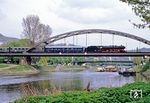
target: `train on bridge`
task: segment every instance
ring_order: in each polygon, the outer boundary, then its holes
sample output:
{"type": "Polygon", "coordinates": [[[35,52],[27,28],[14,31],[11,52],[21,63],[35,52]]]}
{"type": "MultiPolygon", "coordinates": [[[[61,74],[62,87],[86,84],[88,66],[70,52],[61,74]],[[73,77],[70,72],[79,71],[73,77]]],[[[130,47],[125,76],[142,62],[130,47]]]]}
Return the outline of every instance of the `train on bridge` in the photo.
{"type": "MultiPolygon", "coordinates": [[[[127,52],[125,50],[125,46],[119,45],[121,46],[111,45],[109,46],[90,46],[86,47],[76,46],[47,46],[43,48],[39,49],[38,48],[34,48],[31,52],[32,53],[123,53],[127,52]]],[[[0,53],[22,53],[30,48],[31,47],[0,47],[0,53]]]]}

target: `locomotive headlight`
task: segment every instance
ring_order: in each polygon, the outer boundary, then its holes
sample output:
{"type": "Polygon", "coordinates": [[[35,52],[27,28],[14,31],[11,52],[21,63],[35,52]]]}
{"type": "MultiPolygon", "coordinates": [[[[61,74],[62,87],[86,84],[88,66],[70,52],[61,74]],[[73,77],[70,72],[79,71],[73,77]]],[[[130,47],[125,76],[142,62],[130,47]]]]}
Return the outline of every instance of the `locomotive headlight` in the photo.
{"type": "Polygon", "coordinates": [[[87,52],[85,52],[84,55],[87,55],[87,52]]]}
{"type": "Polygon", "coordinates": [[[59,56],[60,55],[63,53],[59,52],[59,56]]]}
{"type": "Polygon", "coordinates": [[[146,59],[149,57],[146,55],[143,57],[146,59]]]}

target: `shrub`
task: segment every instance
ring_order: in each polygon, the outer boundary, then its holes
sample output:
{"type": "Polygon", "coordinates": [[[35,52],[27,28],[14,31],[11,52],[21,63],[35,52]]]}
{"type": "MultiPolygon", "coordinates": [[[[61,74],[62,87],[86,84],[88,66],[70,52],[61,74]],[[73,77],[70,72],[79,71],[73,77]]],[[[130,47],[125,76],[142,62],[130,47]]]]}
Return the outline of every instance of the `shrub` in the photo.
{"type": "Polygon", "coordinates": [[[150,83],[145,83],[141,82],[139,83],[134,83],[126,85],[122,87],[112,88],[101,88],[97,90],[89,92],[85,91],[77,91],[63,92],[58,95],[46,96],[39,96],[29,97],[18,100],[17,100],[13,103],[150,103],[150,83]],[[134,90],[132,89],[139,89],[143,90],[143,98],[138,99],[130,98],[130,90],[134,90]]]}

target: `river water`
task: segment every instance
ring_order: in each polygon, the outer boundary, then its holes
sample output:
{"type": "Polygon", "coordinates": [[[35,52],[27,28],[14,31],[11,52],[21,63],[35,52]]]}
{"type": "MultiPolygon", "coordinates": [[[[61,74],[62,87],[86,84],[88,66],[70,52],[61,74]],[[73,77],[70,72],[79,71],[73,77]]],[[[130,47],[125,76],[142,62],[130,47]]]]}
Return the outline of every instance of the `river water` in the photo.
{"type": "Polygon", "coordinates": [[[0,79],[0,103],[7,103],[16,99],[20,98],[24,96],[30,95],[33,93],[30,90],[38,91],[37,92],[32,94],[48,94],[44,91],[46,90],[49,92],[48,93],[58,91],[77,90],[84,90],[89,84],[90,89],[97,89],[101,87],[116,87],[120,86],[137,81],[147,81],[145,78],[138,74],[136,77],[129,76],[131,77],[125,77],[120,75],[116,72],[96,72],[92,70],[88,69],[88,70],[81,71],[57,72],[44,72],[38,75],[34,76],[27,77],[9,76],[1,76],[0,79]]]}

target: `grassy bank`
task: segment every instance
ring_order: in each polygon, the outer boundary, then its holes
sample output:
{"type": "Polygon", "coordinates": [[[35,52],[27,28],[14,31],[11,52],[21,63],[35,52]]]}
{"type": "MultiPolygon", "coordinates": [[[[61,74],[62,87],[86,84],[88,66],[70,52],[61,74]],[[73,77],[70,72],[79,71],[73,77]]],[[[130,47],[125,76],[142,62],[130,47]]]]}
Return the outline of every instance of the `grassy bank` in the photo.
{"type": "Polygon", "coordinates": [[[7,67],[9,67],[9,65],[5,64],[0,64],[0,69],[7,67]]]}
{"type": "Polygon", "coordinates": [[[34,66],[26,65],[20,65],[6,64],[0,64],[0,68],[1,66],[0,71],[0,75],[21,75],[19,76],[31,75],[39,73],[40,72],[33,67],[34,66]]]}
{"type": "Polygon", "coordinates": [[[134,83],[126,85],[122,87],[110,88],[101,88],[97,90],[88,92],[89,91],[77,91],[61,92],[61,93],[49,96],[32,96],[21,99],[14,102],[12,103],[150,103],[150,83],[145,83],[142,82],[138,83],[134,83]],[[142,90],[142,98],[136,98],[130,97],[130,90],[137,90],[135,89],[142,90]]]}
{"type": "Polygon", "coordinates": [[[62,65],[53,66],[55,65],[50,65],[48,66],[43,66],[43,70],[46,71],[54,72],[55,71],[81,71],[87,68],[83,67],[85,66],[77,66],[79,65],[76,66],[72,65],[74,66],[62,65]]]}

